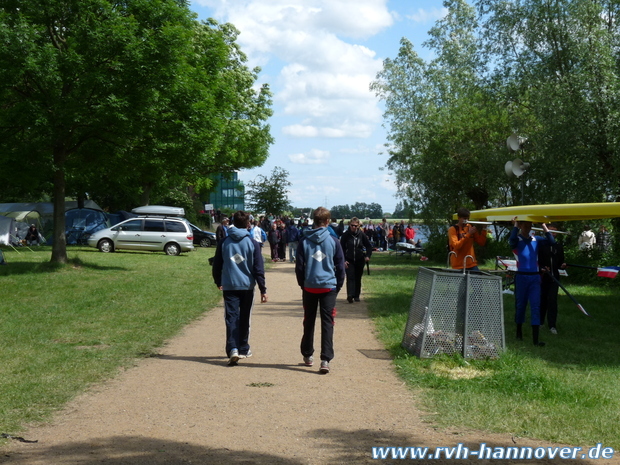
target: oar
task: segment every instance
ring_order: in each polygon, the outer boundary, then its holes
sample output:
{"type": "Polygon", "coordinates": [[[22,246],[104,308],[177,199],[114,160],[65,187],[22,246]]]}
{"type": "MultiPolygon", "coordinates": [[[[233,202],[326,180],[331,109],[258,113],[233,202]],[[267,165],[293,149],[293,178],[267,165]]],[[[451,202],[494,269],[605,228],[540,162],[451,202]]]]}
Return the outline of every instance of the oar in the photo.
{"type": "Polygon", "coordinates": [[[587,316],[590,316],[584,308],[569,292],[551,272],[545,271],[558,285],[565,293],[577,306],[580,310],[582,312],[587,316]]]}
{"type": "Polygon", "coordinates": [[[567,263],[566,266],[576,267],[580,268],[593,269],[597,270],[600,267],[588,266],[584,265],[570,264],[567,263]]]}

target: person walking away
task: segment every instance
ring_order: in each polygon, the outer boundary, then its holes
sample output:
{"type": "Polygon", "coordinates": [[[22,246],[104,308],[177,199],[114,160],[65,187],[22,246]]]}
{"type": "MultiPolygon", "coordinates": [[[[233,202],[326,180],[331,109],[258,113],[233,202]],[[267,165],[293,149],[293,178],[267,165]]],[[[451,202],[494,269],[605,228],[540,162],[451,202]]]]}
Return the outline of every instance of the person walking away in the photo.
{"type": "Polygon", "coordinates": [[[474,242],[483,247],[486,244],[487,236],[485,228],[480,231],[474,226],[468,223],[470,213],[468,209],[464,208],[457,209],[458,224],[451,226],[448,230],[448,240],[450,252],[455,252],[449,254],[450,264],[451,268],[469,271],[479,271],[474,248],[474,242]]]}
{"type": "Polygon", "coordinates": [[[222,243],[227,236],[228,234],[229,219],[227,218],[222,218],[221,222],[216,229],[216,242],[218,245],[222,243]]]}
{"type": "Polygon", "coordinates": [[[340,244],[337,239],[332,236],[327,229],[330,219],[330,211],[323,207],[318,207],[314,213],[314,228],[304,233],[299,242],[296,254],[296,261],[295,270],[297,281],[302,290],[302,299],[304,312],[303,327],[303,334],[300,346],[303,361],[306,366],[313,366],[314,342],[314,334],[317,310],[319,307],[321,323],[321,357],[320,373],[327,374],[330,370],[330,362],[334,358],[333,339],[336,298],[344,283],[345,269],[344,255],[340,244]]]}
{"type": "MultiPolygon", "coordinates": [[[[539,247],[538,259],[538,263],[541,270],[541,294],[540,317],[540,323],[542,326],[547,318],[547,325],[552,334],[557,334],[558,297],[560,274],[559,269],[566,269],[563,246],[560,242],[555,241],[554,243],[548,242],[542,242],[539,247]]],[[[547,227],[555,240],[556,235],[553,231],[557,230],[556,225],[552,224],[547,227]]]]}
{"type": "Polygon", "coordinates": [[[384,251],[388,249],[387,238],[388,233],[389,229],[389,226],[386,218],[382,218],[382,222],[379,225],[380,230],[379,239],[380,243],[379,245],[384,251]]]}
{"type": "Polygon", "coordinates": [[[279,248],[278,250],[280,239],[280,231],[278,230],[276,222],[272,222],[271,225],[271,229],[268,234],[268,241],[270,246],[271,256],[272,261],[276,262],[279,261],[279,248]]]}
{"type": "Polygon", "coordinates": [[[253,239],[257,241],[262,249],[264,243],[267,239],[266,233],[263,230],[259,225],[259,223],[256,219],[252,223],[252,228],[250,229],[253,239]]]}
{"type": "Polygon", "coordinates": [[[229,234],[217,247],[213,263],[212,276],[217,287],[223,291],[225,312],[226,338],[225,350],[229,359],[228,364],[233,367],[241,359],[252,357],[249,342],[251,313],[253,309],[255,285],[258,284],[262,303],[267,302],[264,267],[260,246],[251,236],[247,228],[249,219],[247,213],[243,211],[237,211],[233,216],[233,226],[229,230],[229,234]]]}
{"type": "Polygon", "coordinates": [[[369,261],[372,254],[372,247],[366,235],[360,229],[360,222],[357,217],[353,217],[350,221],[348,230],[343,235],[341,239],[341,244],[345,258],[346,281],[347,291],[347,301],[351,303],[360,301],[361,287],[363,273],[365,264],[369,261]]]}
{"type": "Polygon", "coordinates": [[[284,220],[278,220],[278,229],[280,233],[280,236],[278,244],[278,252],[279,260],[286,262],[286,248],[288,241],[287,233],[284,220]]]}
{"type": "Polygon", "coordinates": [[[295,220],[291,218],[289,225],[286,230],[288,245],[289,261],[294,264],[296,257],[296,252],[298,245],[300,235],[299,230],[295,224],[295,220]]]}
{"type": "Polygon", "coordinates": [[[541,281],[538,264],[538,255],[539,249],[544,242],[556,243],[544,222],[542,226],[546,239],[530,235],[532,222],[528,221],[517,221],[518,217],[513,217],[514,226],[509,237],[509,243],[517,261],[517,271],[515,277],[515,320],[517,327],[517,339],[523,340],[522,326],[525,321],[525,314],[528,301],[530,306],[530,320],[532,328],[533,342],[535,346],[545,346],[544,342],[539,342],[539,330],[541,322],[540,315],[541,281]]]}

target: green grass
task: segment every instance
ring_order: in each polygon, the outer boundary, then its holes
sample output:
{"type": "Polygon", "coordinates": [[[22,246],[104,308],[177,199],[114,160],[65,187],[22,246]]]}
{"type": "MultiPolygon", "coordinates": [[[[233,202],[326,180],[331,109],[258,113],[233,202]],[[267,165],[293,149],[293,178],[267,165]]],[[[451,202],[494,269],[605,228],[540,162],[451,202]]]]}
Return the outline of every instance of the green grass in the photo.
{"type": "Polygon", "coordinates": [[[89,386],[115,374],[121,367],[130,366],[136,357],[148,356],[184,326],[218,303],[222,295],[213,283],[207,259],[214,254],[214,247],[175,257],[149,252],[103,254],[92,248],[69,247],[69,265],[55,266],[49,263],[51,254],[49,246],[16,252],[5,249],[4,254],[9,265],[0,268],[0,432],[13,434],[21,430],[24,424],[47,419],[52,412],[89,386]]]}
{"type": "Polygon", "coordinates": [[[445,427],[465,427],[500,432],[581,446],[602,442],[605,446],[620,448],[617,426],[620,422],[620,390],[616,387],[620,374],[620,328],[617,315],[617,304],[620,294],[617,287],[573,286],[567,277],[562,282],[593,317],[585,317],[560,289],[558,326],[559,334],[555,336],[542,327],[540,338],[548,343],[544,348],[533,347],[529,326],[525,328],[524,341],[516,341],[514,318],[514,297],[504,296],[506,351],[498,360],[465,360],[459,356],[442,356],[431,359],[420,359],[407,353],[400,345],[407,320],[419,265],[445,267],[444,263],[432,263],[384,254],[374,254],[372,261],[374,272],[363,278],[370,309],[382,341],[393,355],[398,372],[412,389],[422,390],[422,404],[427,413],[427,420],[445,427]]]}
{"type": "MultiPolygon", "coordinates": [[[[152,252],[103,254],[91,248],[70,247],[70,265],[54,266],[49,263],[50,248],[16,251],[4,250],[9,265],[0,268],[0,433],[16,434],[25,424],[49,419],[50,414],[91,385],[116,374],[120,368],[132,365],[137,357],[147,357],[184,326],[218,303],[221,296],[212,282],[208,260],[215,248],[203,249],[176,258],[152,252]]],[[[412,389],[421,390],[428,420],[442,426],[475,428],[584,446],[601,442],[607,447],[620,448],[620,440],[615,432],[620,421],[620,390],[616,389],[620,371],[620,329],[616,312],[619,293],[616,287],[570,286],[570,278],[563,281],[593,317],[585,318],[565,295],[560,295],[559,336],[543,332],[548,346],[540,349],[514,339],[514,298],[505,295],[507,350],[499,360],[464,361],[461,357],[415,358],[400,347],[419,265],[444,267],[445,263],[433,263],[385,254],[374,254],[369,275],[364,277],[365,292],[382,341],[394,356],[398,371],[412,389]]]]}

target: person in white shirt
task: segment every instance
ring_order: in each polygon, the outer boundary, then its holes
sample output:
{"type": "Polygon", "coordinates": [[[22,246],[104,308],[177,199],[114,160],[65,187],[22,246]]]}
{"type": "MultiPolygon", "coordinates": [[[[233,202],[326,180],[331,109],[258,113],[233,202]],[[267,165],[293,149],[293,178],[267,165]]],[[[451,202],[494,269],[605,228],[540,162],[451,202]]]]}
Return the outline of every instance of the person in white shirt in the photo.
{"type": "Polygon", "coordinates": [[[593,248],[596,243],[596,235],[591,229],[589,225],[584,226],[584,230],[579,237],[578,240],[579,250],[589,250],[593,248]]]}

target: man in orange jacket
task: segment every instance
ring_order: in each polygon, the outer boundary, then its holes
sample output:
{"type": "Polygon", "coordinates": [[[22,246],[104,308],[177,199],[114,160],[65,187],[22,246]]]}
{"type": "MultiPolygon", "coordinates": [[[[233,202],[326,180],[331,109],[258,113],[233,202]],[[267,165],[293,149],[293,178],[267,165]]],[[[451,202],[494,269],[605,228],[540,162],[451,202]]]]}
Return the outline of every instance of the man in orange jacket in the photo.
{"type": "Polygon", "coordinates": [[[478,231],[476,227],[468,223],[470,213],[468,209],[464,208],[457,209],[458,223],[450,227],[448,231],[449,246],[450,252],[450,263],[452,268],[461,270],[464,268],[468,271],[477,271],[478,269],[474,248],[474,242],[481,246],[486,244],[487,235],[485,229],[478,231]]]}

